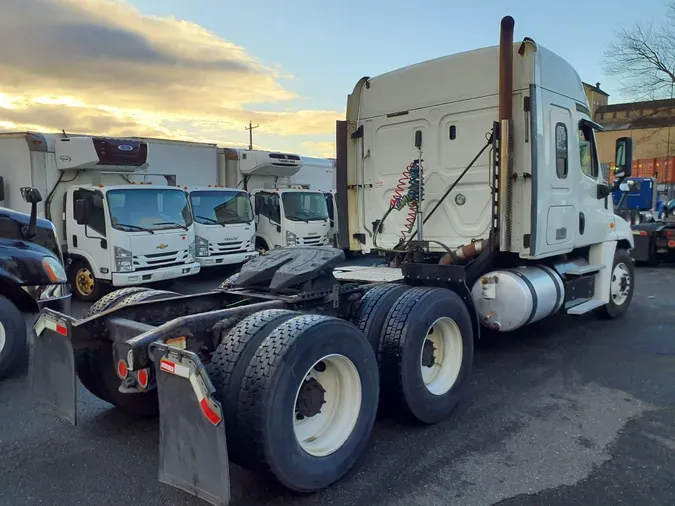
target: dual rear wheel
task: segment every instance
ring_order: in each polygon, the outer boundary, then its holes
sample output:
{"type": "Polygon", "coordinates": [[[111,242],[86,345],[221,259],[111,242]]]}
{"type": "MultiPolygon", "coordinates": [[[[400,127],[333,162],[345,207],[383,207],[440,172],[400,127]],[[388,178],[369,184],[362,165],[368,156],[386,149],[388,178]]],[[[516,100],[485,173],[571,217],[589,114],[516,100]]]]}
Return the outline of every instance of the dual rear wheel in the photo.
{"type": "Polygon", "coordinates": [[[288,488],[302,492],[316,491],[331,484],[348,472],[363,452],[372,430],[379,406],[393,409],[423,423],[435,423],[449,414],[457,404],[470,372],[473,350],[473,336],[470,316],[461,299],[451,291],[433,288],[412,288],[399,285],[384,285],[368,291],[352,316],[351,322],[320,315],[308,315],[286,310],[266,310],[248,317],[223,336],[209,366],[209,374],[224,412],[229,455],[234,462],[250,469],[267,471],[288,488]]]}

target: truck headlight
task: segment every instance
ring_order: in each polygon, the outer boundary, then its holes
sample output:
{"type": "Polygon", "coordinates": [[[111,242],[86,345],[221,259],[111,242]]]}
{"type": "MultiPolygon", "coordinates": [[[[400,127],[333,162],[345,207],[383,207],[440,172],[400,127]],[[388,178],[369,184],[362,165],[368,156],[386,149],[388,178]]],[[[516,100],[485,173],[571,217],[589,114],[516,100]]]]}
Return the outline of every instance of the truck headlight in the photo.
{"type": "Polygon", "coordinates": [[[209,257],[209,244],[208,240],[200,236],[196,236],[196,257],[209,257]]]}
{"type": "Polygon", "coordinates": [[[194,240],[189,246],[188,251],[188,260],[187,260],[189,263],[194,262],[195,258],[195,252],[196,248],[194,240]]]}
{"type": "Polygon", "coordinates": [[[115,257],[115,264],[117,272],[132,272],[133,270],[132,254],[131,251],[116,246],[114,249],[115,257]]]}
{"type": "Polygon", "coordinates": [[[42,265],[44,270],[51,282],[56,283],[60,283],[67,282],[67,277],[63,265],[57,260],[51,257],[44,257],[42,261],[42,265]]]}
{"type": "Polygon", "coordinates": [[[295,233],[288,231],[286,233],[286,245],[289,246],[295,246],[297,243],[297,237],[295,233]]]}

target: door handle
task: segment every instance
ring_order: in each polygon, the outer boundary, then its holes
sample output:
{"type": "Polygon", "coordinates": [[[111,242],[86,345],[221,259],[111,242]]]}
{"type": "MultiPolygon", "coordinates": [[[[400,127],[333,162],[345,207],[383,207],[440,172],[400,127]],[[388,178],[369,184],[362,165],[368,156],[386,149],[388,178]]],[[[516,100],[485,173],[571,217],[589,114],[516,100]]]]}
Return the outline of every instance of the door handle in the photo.
{"type": "Polygon", "coordinates": [[[585,230],[585,216],[583,212],[580,212],[579,215],[579,231],[580,235],[583,235],[585,230]]]}

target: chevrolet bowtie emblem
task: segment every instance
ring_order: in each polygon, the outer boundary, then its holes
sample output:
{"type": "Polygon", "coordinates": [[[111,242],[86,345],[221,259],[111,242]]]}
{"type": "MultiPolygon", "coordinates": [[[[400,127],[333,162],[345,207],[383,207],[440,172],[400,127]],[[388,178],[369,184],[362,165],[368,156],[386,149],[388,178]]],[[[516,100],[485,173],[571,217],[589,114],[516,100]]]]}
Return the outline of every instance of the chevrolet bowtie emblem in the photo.
{"type": "Polygon", "coordinates": [[[156,247],[158,249],[164,249],[168,247],[169,246],[165,244],[161,244],[156,247]]]}

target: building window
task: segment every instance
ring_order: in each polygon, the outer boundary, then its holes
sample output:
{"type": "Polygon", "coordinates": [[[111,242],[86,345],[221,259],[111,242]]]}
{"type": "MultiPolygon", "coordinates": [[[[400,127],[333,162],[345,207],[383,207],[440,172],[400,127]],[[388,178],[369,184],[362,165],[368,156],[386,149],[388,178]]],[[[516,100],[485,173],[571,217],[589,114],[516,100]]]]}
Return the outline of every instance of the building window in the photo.
{"type": "Polygon", "coordinates": [[[566,179],[568,172],[568,135],[566,126],[562,123],[557,123],[556,126],[555,136],[556,140],[556,174],[559,179],[566,179]]]}

